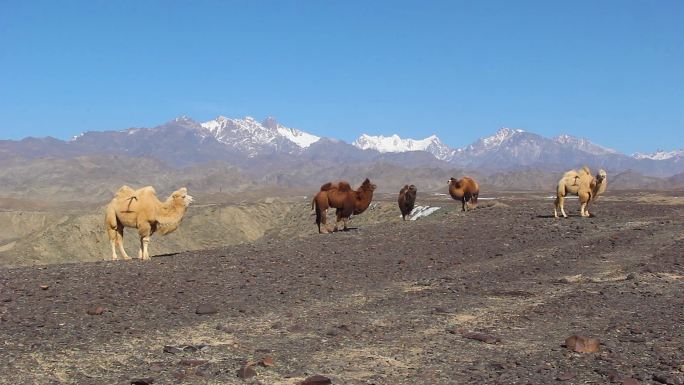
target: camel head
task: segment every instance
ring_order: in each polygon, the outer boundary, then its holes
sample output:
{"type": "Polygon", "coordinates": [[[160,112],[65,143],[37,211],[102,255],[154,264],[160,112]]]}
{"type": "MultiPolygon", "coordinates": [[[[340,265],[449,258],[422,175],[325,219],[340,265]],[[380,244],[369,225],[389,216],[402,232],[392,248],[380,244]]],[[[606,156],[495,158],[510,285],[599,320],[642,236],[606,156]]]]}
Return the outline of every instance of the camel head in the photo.
{"type": "Polygon", "coordinates": [[[415,185],[411,185],[409,186],[408,187],[408,191],[415,192],[417,191],[417,189],[415,185]]]}
{"type": "Polygon", "coordinates": [[[172,193],[170,199],[176,206],[180,206],[187,207],[193,202],[193,197],[187,194],[187,188],[184,187],[179,189],[172,193]]]}
{"type": "Polygon", "coordinates": [[[602,183],[607,177],[607,174],[605,170],[601,169],[597,175],[596,174],[596,179],[598,183],[602,183]]]}
{"type": "Polygon", "coordinates": [[[365,191],[370,192],[374,191],[377,187],[374,183],[373,185],[367,177],[362,184],[360,188],[360,189],[365,191]]]}
{"type": "Polygon", "coordinates": [[[459,186],[459,181],[456,179],[452,177],[447,181],[447,185],[456,187],[457,189],[459,186]]]}

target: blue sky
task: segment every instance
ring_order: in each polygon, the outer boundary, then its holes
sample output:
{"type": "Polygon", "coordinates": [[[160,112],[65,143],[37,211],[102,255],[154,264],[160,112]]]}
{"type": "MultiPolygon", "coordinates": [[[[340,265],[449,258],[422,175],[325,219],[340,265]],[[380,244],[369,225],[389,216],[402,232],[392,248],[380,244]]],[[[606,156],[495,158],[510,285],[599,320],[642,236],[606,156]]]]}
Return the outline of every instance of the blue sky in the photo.
{"type": "Polygon", "coordinates": [[[424,137],[434,132],[448,144],[459,148],[502,127],[520,128],[547,136],[569,133],[627,153],[684,147],[684,0],[522,1],[102,1],[0,1],[0,139],[48,135],[64,139],[84,131],[154,126],[184,114],[202,122],[220,114],[232,117],[253,116],[261,120],[270,114],[286,125],[321,135],[352,141],[362,133],[424,137]]]}

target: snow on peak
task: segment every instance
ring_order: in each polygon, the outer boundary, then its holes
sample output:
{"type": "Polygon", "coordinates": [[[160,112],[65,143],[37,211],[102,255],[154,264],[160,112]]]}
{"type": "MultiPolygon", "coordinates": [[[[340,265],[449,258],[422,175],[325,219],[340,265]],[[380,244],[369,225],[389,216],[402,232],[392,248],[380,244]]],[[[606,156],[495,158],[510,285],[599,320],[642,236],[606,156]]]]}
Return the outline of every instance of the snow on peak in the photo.
{"type": "Polygon", "coordinates": [[[677,157],[684,157],[684,149],[669,151],[659,149],[653,153],[634,153],[633,156],[636,159],[665,160],[677,157]]]}
{"type": "Polygon", "coordinates": [[[218,116],[216,119],[201,123],[202,127],[210,132],[218,141],[246,151],[252,155],[258,154],[259,148],[265,146],[273,148],[279,148],[283,140],[291,143],[302,150],[321,139],[314,135],[292,128],[288,128],[281,125],[272,117],[267,118],[263,123],[258,122],[255,118],[248,116],[242,119],[233,119],[222,116],[218,116]]]}
{"type": "Polygon", "coordinates": [[[440,160],[449,160],[453,157],[455,150],[443,144],[435,134],[422,139],[413,139],[409,138],[403,139],[396,134],[389,136],[374,136],[363,134],[357,140],[352,143],[355,147],[364,150],[375,150],[382,153],[393,153],[413,151],[425,151],[430,153],[440,160]]]}
{"type": "Polygon", "coordinates": [[[575,137],[567,134],[562,134],[552,139],[557,143],[562,145],[571,147],[576,149],[594,154],[617,154],[618,151],[605,147],[601,146],[590,141],[586,139],[582,138],[575,137]]]}
{"type": "Polygon", "coordinates": [[[426,151],[429,145],[435,142],[441,143],[437,137],[433,135],[421,140],[411,139],[412,138],[403,139],[396,134],[389,136],[374,136],[363,134],[352,144],[356,147],[363,150],[370,149],[383,153],[390,152],[426,151]]]}
{"type": "Polygon", "coordinates": [[[511,129],[506,127],[502,127],[493,135],[482,139],[482,144],[483,142],[485,148],[491,148],[500,146],[503,142],[519,133],[525,132],[524,130],[518,129],[511,129]]]}

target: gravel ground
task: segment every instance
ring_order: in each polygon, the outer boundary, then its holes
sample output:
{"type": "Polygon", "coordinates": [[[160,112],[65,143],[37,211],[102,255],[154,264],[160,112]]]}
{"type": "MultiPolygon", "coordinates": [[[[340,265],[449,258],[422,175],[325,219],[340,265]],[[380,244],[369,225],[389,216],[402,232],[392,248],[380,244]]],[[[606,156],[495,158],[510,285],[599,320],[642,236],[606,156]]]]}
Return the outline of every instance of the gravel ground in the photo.
{"type": "Polygon", "coordinates": [[[675,192],[637,202],[634,194],[612,194],[592,207],[596,217],[580,219],[576,200],[567,202],[568,219],[552,219],[552,200],[512,194],[462,214],[456,202],[421,220],[362,226],[347,232],[265,240],[250,244],[157,257],[148,262],[132,261],[98,262],[0,270],[0,384],[129,384],[136,381],[158,384],[297,384],[318,373],[335,384],[635,384],[684,384],[684,205],[672,203],[675,192]],[[563,344],[571,334],[600,340],[597,352],[576,353],[563,344]]]}

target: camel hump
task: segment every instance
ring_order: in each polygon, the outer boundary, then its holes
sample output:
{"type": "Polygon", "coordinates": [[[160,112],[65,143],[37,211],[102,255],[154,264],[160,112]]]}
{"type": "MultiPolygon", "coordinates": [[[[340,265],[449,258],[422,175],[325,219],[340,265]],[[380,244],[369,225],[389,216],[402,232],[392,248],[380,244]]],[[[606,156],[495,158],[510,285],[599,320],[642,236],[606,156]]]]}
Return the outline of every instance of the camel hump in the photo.
{"type": "Polygon", "coordinates": [[[341,192],[348,192],[352,191],[352,187],[351,186],[348,182],[344,181],[340,181],[338,184],[338,190],[341,192]]]}
{"type": "Polygon", "coordinates": [[[582,174],[591,175],[591,171],[590,170],[587,166],[583,166],[583,168],[581,169],[579,173],[582,174]]]}
{"type": "Polygon", "coordinates": [[[118,190],[115,195],[117,197],[127,197],[131,196],[135,194],[135,190],[134,190],[130,187],[126,185],[122,185],[118,190]]]}
{"type": "Polygon", "coordinates": [[[330,190],[334,188],[334,184],[331,182],[329,182],[324,184],[320,187],[320,191],[326,191],[330,190]]]}
{"type": "Polygon", "coordinates": [[[579,174],[577,171],[573,170],[568,170],[570,171],[565,172],[563,176],[563,178],[573,178],[579,176],[579,174]]]}
{"type": "Polygon", "coordinates": [[[139,195],[155,195],[156,197],[156,190],[151,186],[147,186],[140,189],[136,192],[139,195]]]}

